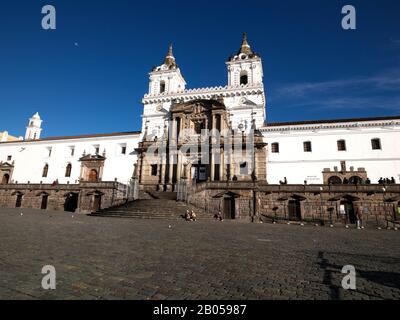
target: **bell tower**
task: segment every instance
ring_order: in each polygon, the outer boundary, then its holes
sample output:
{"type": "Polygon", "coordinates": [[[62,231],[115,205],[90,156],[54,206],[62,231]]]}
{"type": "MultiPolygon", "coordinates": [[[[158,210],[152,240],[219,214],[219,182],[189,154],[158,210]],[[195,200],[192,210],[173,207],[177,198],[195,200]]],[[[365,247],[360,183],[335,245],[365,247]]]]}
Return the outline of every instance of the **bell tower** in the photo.
{"type": "Polygon", "coordinates": [[[173,48],[171,43],[168,52],[162,65],[154,68],[149,75],[150,76],[149,93],[151,95],[158,95],[171,94],[181,92],[185,90],[186,82],[183,77],[177,64],[175,58],[173,54],[173,48]]]}
{"type": "Polygon", "coordinates": [[[227,64],[228,76],[228,87],[253,86],[262,85],[263,79],[263,72],[261,59],[259,55],[252,50],[248,42],[246,33],[244,32],[241,46],[237,54],[230,57],[226,64],[227,64]]]}
{"type": "Polygon", "coordinates": [[[38,112],[32,116],[29,120],[29,121],[28,125],[26,129],[25,140],[35,140],[40,139],[40,136],[42,129],[41,127],[42,121],[38,112]]]}

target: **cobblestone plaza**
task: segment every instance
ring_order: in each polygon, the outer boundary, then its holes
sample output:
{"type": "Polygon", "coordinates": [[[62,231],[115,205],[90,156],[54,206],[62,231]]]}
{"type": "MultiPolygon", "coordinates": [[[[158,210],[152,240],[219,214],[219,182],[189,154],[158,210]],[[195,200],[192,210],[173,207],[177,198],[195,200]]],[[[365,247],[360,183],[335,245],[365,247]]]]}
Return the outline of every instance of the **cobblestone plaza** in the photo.
{"type": "Polygon", "coordinates": [[[107,218],[28,209],[0,209],[0,299],[219,299],[400,299],[400,240],[398,231],[369,228],[363,230],[278,224],[252,224],[229,221],[220,222],[210,221],[187,222],[178,220],[152,220],[107,218]],[[341,272],[344,265],[354,265],[357,275],[357,290],[344,290],[340,284],[344,276],[341,272]],[[56,290],[44,290],[41,286],[42,277],[41,270],[44,265],[53,265],[56,270],[56,290]]]}

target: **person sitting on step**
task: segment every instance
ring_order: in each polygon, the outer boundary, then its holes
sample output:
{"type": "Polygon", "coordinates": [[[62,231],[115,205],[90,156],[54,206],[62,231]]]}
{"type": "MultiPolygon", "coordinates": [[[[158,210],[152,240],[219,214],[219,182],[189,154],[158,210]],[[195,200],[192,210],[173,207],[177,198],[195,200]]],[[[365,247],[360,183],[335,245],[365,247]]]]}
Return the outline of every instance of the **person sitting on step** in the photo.
{"type": "Polygon", "coordinates": [[[186,210],[185,219],[187,221],[191,221],[191,215],[189,210],[186,210]]]}
{"type": "Polygon", "coordinates": [[[196,221],[197,219],[197,217],[194,211],[192,210],[190,214],[190,217],[192,221],[196,221]]]}

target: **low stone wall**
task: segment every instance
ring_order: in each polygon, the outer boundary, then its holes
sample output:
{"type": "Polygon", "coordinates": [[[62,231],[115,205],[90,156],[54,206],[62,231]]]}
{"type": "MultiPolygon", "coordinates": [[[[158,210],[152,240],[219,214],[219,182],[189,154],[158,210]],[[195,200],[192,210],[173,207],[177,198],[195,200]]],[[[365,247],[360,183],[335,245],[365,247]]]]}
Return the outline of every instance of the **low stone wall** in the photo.
{"type": "Polygon", "coordinates": [[[350,207],[347,217],[349,223],[354,222],[354,216],[358,206],[369,211],[363,218],[367,223],[373,223],[384,227],[389,221],[400,220],[400,216],[396,212],[400,202],[400,185],[269,185],[263,182],[207,182],[188,189],[188,202],[212,214],[221,210],[225,215],[229,215],[226,206],[234,206],[234,218],[239,220],[256,222],[263,221],[297,221],[325,223],[342,223],[344,218],[339,211],[340,204],[346,204],[350,207]]]}
{"type": "Polygon", "coordinates": [[[0,185],[0,207],[15,208],[15,207],[41,209],[43,202],[43,196],[47,197],[46,206],[48,210],[64,211],[66,207],[67,198],[73,195],[76,197],[76,212],[83,213],[89,213],[98,209],[103,209],[122,204],[126,201],[127,186],[117,182],[102,182],[94,183],[82,182],[78,184],[60,184],[56,185],[42,184],[14,184],[0,185]],[[20,202],[18,205],[18,196],[20,202]]]}

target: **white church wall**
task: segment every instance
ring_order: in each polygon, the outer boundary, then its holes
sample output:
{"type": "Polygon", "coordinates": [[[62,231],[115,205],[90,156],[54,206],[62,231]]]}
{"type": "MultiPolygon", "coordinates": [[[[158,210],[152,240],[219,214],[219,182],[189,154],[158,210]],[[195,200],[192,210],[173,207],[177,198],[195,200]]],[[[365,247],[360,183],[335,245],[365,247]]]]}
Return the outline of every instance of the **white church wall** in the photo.
{"type": "Polygon", "coordinates": [[[279,183],[285,176],[291,184],[302,184],[306,179],[309,184],[316,184],[323,183],[323,177],[322,172],[325,167],[334,170],[335,165],[340,170],[340,161],[346,161],[347,171],[352,166],[356,170],[360,168],[365,168],[372,183],[377,183],[380,177],[394,177],[398,183],[400,179],[400,136],[400,126],[385,128],[380,127],[349,129],[324,129],[315,131],[309,130],[292,131],[283,133],[262,129],[265,139],[268,144],[267,181],[272,184],[279,183]],[[381,150],[372,150],[371,139],[379,138],[381,142],[381,150]],[[337,141],[342,139],[346,141],[346,151],[338,151],[337,141]],[[304,141],[310,141],[312,145],[312,152],[304,152],[303,145],[304,141]],[[272,143],[279,143],[279,153],[272,153],[271,147],[272,143]]]}
{"type": "Polygon", "coordinates": [[[95,152],[94,148],[98,146],[100,155],[105,150],[106,159],[102,179],[104,181],[112,181],[116,180],[125,184],[133,176],[134,165],[137,161],[137,156],[134,150],[138,146],[139,138],[139,134],[129,134],[131,135],[98,137],[92,138],[83,138],[59,140],[43,140],[8,143],[0,144],[0,161],[6,162],[9,156],[13,157],[10,162],[14,162],[14,169],[12,177],[12,182],[25,183],[51,183],[58,179],[59,183],[68,183],[72,184],[77,183],[80,175],[81,165],[79,161],[84,152],[94,154],[95,152]],[[70,162],[72,166],[71,177],[65,177],[66,167],[70,162]],[[47,177],[42,177],[43,169],[46,163],[49,167],[47,177]],[[126,154],[121,154],[121,147],[126,145],[126,154]],[[72,147],[74,148],[74,155],[71,155],[72,147]]]}

